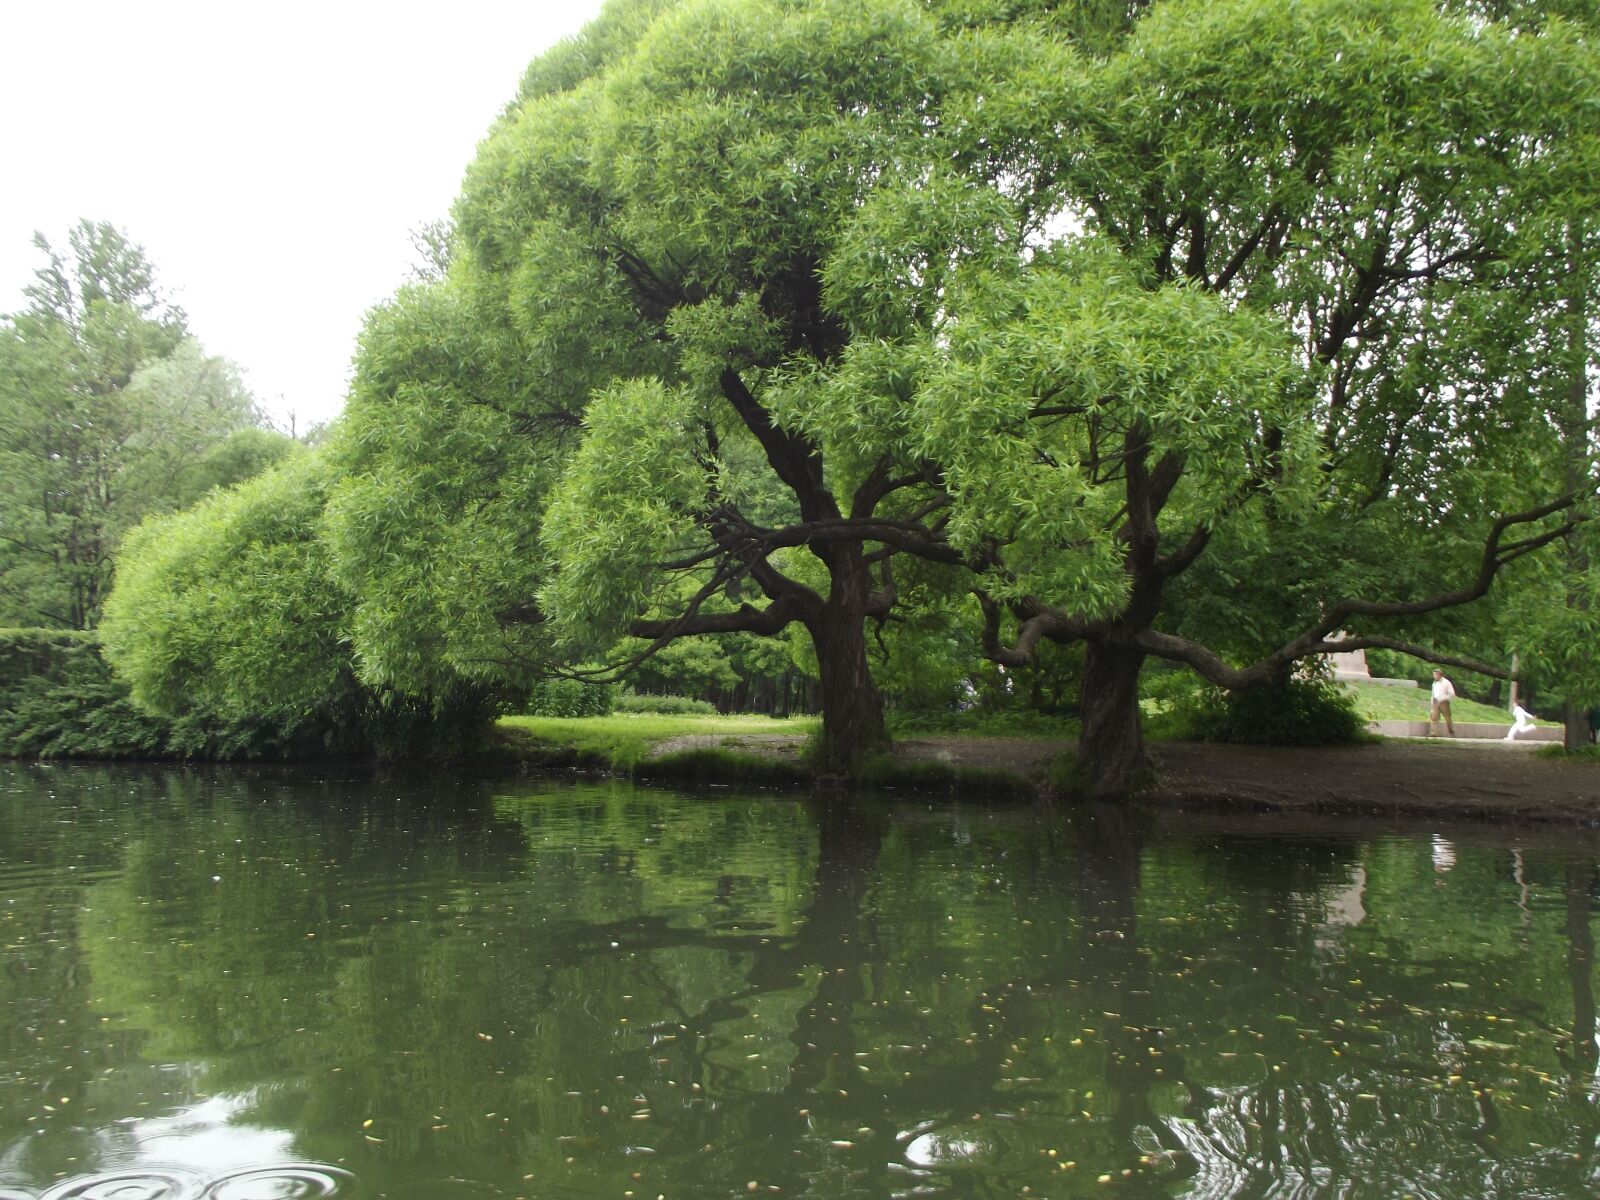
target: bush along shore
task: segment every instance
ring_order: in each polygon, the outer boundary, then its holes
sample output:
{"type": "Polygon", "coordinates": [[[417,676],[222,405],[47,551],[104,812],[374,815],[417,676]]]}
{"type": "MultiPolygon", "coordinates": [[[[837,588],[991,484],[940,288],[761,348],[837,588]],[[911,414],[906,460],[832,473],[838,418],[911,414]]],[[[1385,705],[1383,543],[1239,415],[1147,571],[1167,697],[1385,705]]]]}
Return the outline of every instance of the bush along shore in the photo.
{"type": "Polygon", "coordinates": [[[803,789],[818,785],[911,790],[949,795],[1030,796],[1038,793],[1040,780],[1023,771],[939,761],[909,761],[885,755],[867,759],[851,778],[817,775],[804,754],[816,719],[716,714],[709,704],[682,697],[603,696],[588,687],[575,699],[567,686],[549,685],[531,699],[542,709],[570,715],[505,717],[496,722],[487,710],[464,714],[441,735],[442,722],[426,713],[388,712],[387,737],[378,742],[360,714],[314,714],[294,728],[266,719],[225,719],[197,712],[175,717],[154,716],[135,705],[128,686],[113,673],[92,630],[0,629],[0,758],[171,761],[228,761],[428,758],[436,761],[508,763],[547,769],[575,769],[668,784],[803,789]]]}
{"type": "Polygon", "coordinates": [[[227,714],[199,708],[171,715],[153,714],[135,703],[129,685],[115,675],[103,656],[98,635],[92,631],[16,628],[0,630],[0,758],[29,759],[256,761],[318,761],[421,757],[453,760],[481,754],[492,737],[493,710],[486,704],[462,704],[443,712],[426,703],[381,697],[353,684],[331,703],[310,709],[261,714],[227,714]]]}
{"type": "MultiPolygon", "coordinates": [[[[544,713],[495,717],[487,706],[459,714],[453,724],[400,705],[384,714],[386,738],[378,744],[361,714],[324,714],[291,730],[267,721],[223,720],[194,713],[170,719],[143,712],[105,662],[93,633],[34,629],[0,631],[0,757],[26,759],[315,761],[408,758],[507,769],[573,770],[678,786],[867,790],[986,800],[1026,800],[1077,795],[1084,787],[1075,751],[1076,721],[1027,711],[975,711],[901,717],[891,751],[863,758],[849,774],[818,769],[811,756],[817,718],[713,713],[692,698],[639,696],[560,683],[531,698],[544,713]],[[359,733],[335,732],[340,718],[359,733]]],[[[1499,819],[1590,820],[1600,796],[1593,755],[1545,755],[1492,743],[1417,746],[1358,735],[1358,744],[1327,745],[1327,733],[1347,727],[1326,693],[1298,705],[1305,726],[1298,744],[1253,747],[1215,744],[1230,727],[1211,697],[1190,705],[1163,703],[1150,713],[1157,768],[1135,796],[1169,806],[1205,803],[1267,809],[1404,813],[1417,809],[1499,819]]]]}
{"type": "Polygon", "coordinates": [[[189,731],[176,728],[174,722],[146,715],[132,704],[127,686],[116,679],[100,655],[98,639],[92,632],[44,629],[0,629],[0,756],[22,758],[156,759],[183,756],[180,748],[189,731]]]}

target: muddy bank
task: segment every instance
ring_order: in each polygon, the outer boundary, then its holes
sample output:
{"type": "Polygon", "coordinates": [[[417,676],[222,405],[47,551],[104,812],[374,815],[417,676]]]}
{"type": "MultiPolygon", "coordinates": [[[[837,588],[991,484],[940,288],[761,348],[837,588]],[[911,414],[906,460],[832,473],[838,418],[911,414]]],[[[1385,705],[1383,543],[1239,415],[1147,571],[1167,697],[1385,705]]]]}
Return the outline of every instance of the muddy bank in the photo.
{"type": "MultiPolygon", "coordinates": [[[[1441,738],[1425,740],[1398,739],[1340,747],[1259,747],[1190,743],[1156,743],[1150,748],[1158,769],[1158,781],[1136,798],[1150,806],[1328,814],[1422,816],[1438,819],[1499,820],[1511,823],[1552,822],[1600,825],[1600,762],[1564,761],[1541,756],[1535,743],[1441,738]]],[[[896,756],[914,760],[935,759],[962,765],[1005,769],[1038,779],[1051,759],[1072,748],[1070,743],[1012,738],[955,737],[911,738],[896,745],[896,756]]]]}
{"type": "Polygon", "coordinates": [[[1439,739],[1435,742],[1389,741],[1377,744],[1324,748],[1250,747],[1171,743],[1154,747],[1162,775],[1158,784],[1138,797],[1146,803],[1167,806],[1249,809],[1282,812],[1389,815],[1507,822],[1600,825],[1600,763],[1563,761],[1539,756],[1529,746],[1439,739]]]}
{"type": "MultiPolygon", "coordinates": [[[[1563,761],[1538,755],[1536,745],[1499,740],[1393,740],[1342,747],[1258,747],[1162,742],[1151,747],[1160,774],[1155,784],[1136,798],[1145,805],[1170,809],[1425,817],[1437,820],[1498,821],[1510,824],[1553,823],[1600,826],[1600,763],[1563,761]]],[[[895,745],[894,758],[1005,771],[1042,781],[1050,763],[1073,744],[1035,739],[940,735],[907,737],[895,745]]],[[[659,753],[704,743],[776,758],[796,758],[803,746],[801,738],[757,737],[677,739],[654,748],[659,753]]]]}

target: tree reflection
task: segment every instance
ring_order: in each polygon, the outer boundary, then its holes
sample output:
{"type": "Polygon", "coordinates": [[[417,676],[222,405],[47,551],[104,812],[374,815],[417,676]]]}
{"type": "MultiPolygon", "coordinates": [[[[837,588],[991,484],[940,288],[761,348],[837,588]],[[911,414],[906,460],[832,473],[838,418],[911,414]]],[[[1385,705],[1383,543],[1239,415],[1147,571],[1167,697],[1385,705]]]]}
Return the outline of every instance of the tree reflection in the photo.
{"type": "Polygon", "coordinates": [[[1565,867],[1566,933],[1568,941],[1568,974],[1571,986],[1573,1015],[1571,1036],[1566,1055],[1573,1073],[1583,1078],[1585,1087],[1592,1084],[1600,1057],[1600,1048],[1596,1042],[1596,1003],[1594,987],[1595,945],[1590,919],[1596,872],[1593,860],[1568,859],[1565,867]]]}
{"type": "Polygon", "coordinates": [[[457,784],[435,797],[395,779],[321,784],[298,800],[249,772],[232,788],[216,775],[107,776],[73,796],[6,809],[0,872],[46,871],[0,905],[1,1096],[10,1111],[0,1158],[26,1144],[28,1159],[0,1184],[39,1187],[55,1173],[137,1158],[152,1137],[179,1155],[200,1144],[346,1166],[373,1193],[458,1182],[541,1194],[700,1194],[777,1186],[786,1194],[1069,1195],[1107,1176],[1146,1194],[1214,1195],[1369,1186],[1375,1194],[1574,1194],[1594,1155],[1593,861],[1527,850],[1513,875],[1504,850],[1462,836],[1442,887],[1427,837],[1371,842],[1160,835],[1123,807],[1047,814],[905,803],[670,795],[616,785],[457,784]],[[26,1122],[50,1093],[80,1116],[26,1122]],[[1571,1080],[1561,1106],[1550,1104],[1558,1070],[1571,1080]],[[92,863],[81,885],[49,876],[92,863]]]}

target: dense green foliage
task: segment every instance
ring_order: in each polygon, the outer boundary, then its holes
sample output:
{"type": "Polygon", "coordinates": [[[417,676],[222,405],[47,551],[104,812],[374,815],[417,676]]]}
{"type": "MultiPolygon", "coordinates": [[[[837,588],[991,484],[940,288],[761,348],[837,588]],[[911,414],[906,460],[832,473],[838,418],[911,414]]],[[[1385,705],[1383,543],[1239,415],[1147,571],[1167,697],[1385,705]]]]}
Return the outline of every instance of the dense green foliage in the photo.
{"type": "Polygon", "coordinates": [[[470,691],[431,696],[370,687],[360,681],[344,630],[351,604],[335,580],[319,530],[329,485],[325,458],[308,455],[173,516],[148,521],[131,535],[101,630],[107,653],[142,709],[176,719],[248,723],[265,731],[272,742],[313,754],[379,753],[388,757],[456,749],[482,735],[493,712],[488,697],[470,691]]]}
{"type": "MultiPolygon", "coordinates": [[[[1291,9],[1247,1],[1143,6],[789,5],[726,0],[678,5],[616,4],[584,36],[538,62],[468,173],[449,271],[376,319],[352,412],[352,476],[334,507],[337,554],[360,604],[383,619],[356,631],[371,678],[424,679],[435,661],[472,676],[599,654],[631,634],[620,661],[697,634],[777,636],[819,678],[825,742],[838,762],[871,748],[883,727],[877,675],[910,708],[956,708],[984,689],[979,653],[1029,671],[1046,641],[1082,647],[1060,674],[992,690],[1084,714],[1082,757],[1103,790],[1115,790],[1140,761],[1137,679],[1149,655],[1176,660],[1235,690],[1262,686],[1344,627],[1366,643],[1477,661],[1440,612],[1487,593],[1498,569],[1562,535],[1586,491],[1587,435],[1559,419],[1570,380],[1573,279],[1592,265],[1573,233],[1593,207],[1597,140],[1580,114],[1600,75],[1583,27],[1497,12],[1457,16],[1420,1],[1374,7],[1331,0],[1291,9]]],[[[1493,614],[1476,623],[1478,647],[1504,641],[1493,614]]]]}
{"type": "Polygon", "coordinates": [[[222,760],[312,757],[329,754],[329,742],[306,737],[304,726],[290,728],[254,713],[225,716],[194,706],[179,714],[157,714],[133,702],[128,684],[112,672],[95,632],[45,629],[0,630],[0,758],[45,759],[185,759],[222,760]]]}
{"type": "Polygon", "coordinates": [[[656,713],[668,715],[713,715],[716,710],[710,702],[689,696],[666,694],[643,694],[627,691],[618,696],[613,706],[613,711],[624,713],[656,713]]]}
{"type": "Polygon", "coordinates": [[[1215,689],[1209,692],[1215,719],[1206,721],[1207,740],[1244,744],[1303,745],[1330,745],[1357,741],[1365,731],[1365,719],[1359,714],[1354,696],[1334,681],[1315,677],[1292,676],[1251,688],[1222,693],[1215,689]]]}
{"type": "Polygon", "coordinates": [[[634,711],[618,705],[614,688],[608,685],[590,684],[568,679],[541,680],[533,686],[524,709],[529,715],[542,717],[575,718],[609,715],[613,710],[634,711]]]}
{"type": "Polygon", "coordinates": [[[93,632],[40,629],[0,629],[0,757],[36,758],[78,757],[107,759],[165,757],[171,728],[170,722],[144,714],[129,702],[127,687],[115,680],[100,654],[93,632]]]}
{"type": "Polygon", "coordinates": [[[592,693],[553,674],[705,697],[722,709],[821,707],[821,766],[857,767],[887,742],[885,711],[1043,711],[1079,719],[1081,774],[1091,791],[1117,793],[1145,768],[1139,692],[1147,661],[1173,662],[1228,691],[1239,728],[1334,737],[1346,718],[1289,679],[1295,664],[1336,648],[1385,647],[1495,677],[1513,654],[1571,704],[1593,693],[1595,463],[1587,384],[1593,364],[1600,129],[1589,119],[1600,71],[1588,10],[1347,0],[1041,4],[718,0],[616,0],[581,35],[536,61],[471,165],[449,229],[430,233],[428,270],[368,320],[346,417],[314,465],[135,540],[108,644],[142,704],[264,715],[288,728],[318,712],[474,711],[531,694],[539,711],[575,713],[592,693]]]}

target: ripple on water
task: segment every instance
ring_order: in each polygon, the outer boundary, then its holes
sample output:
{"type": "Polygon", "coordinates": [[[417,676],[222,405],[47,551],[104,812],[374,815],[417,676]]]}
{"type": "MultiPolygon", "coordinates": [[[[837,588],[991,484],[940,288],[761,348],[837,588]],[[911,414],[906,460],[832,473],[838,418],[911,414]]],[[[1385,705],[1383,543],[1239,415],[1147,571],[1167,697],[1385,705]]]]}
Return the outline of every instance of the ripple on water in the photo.
{"type": "Polygon", "coordinates": [[[138,1168],[70,1179],[57,1183],[40,1195],[39,1200],[176,1200],[189,1194],[200,1185],[203,1177],[198,1173],[176,1168],[138,1168]]]}
{"type": "MultiPolygon", "coordinates": [[[[350,1196],[354,1192],[355,1176],[338,1168],[311,1163],[283,1163],[235,1169],[208,1175],[177,1168],[141,1168],[79,1177],[59,1182],[40,1195],[36,1200],[321,1200],[325,1198],[350,1196]]],[[[0,1200],[32,1200],[26,1193],[0,1192],[0,1200]]]]}
{"type": "Polygon", "coordinates": [[[315,1200],[322,1197],[331,1197],[351,1191],[355,1179],[350,1173],[333,1167],[307,1163],[293,1163],[230,1171],[209,1180],[202,1194],[202,1200],[315,1200]]]}

